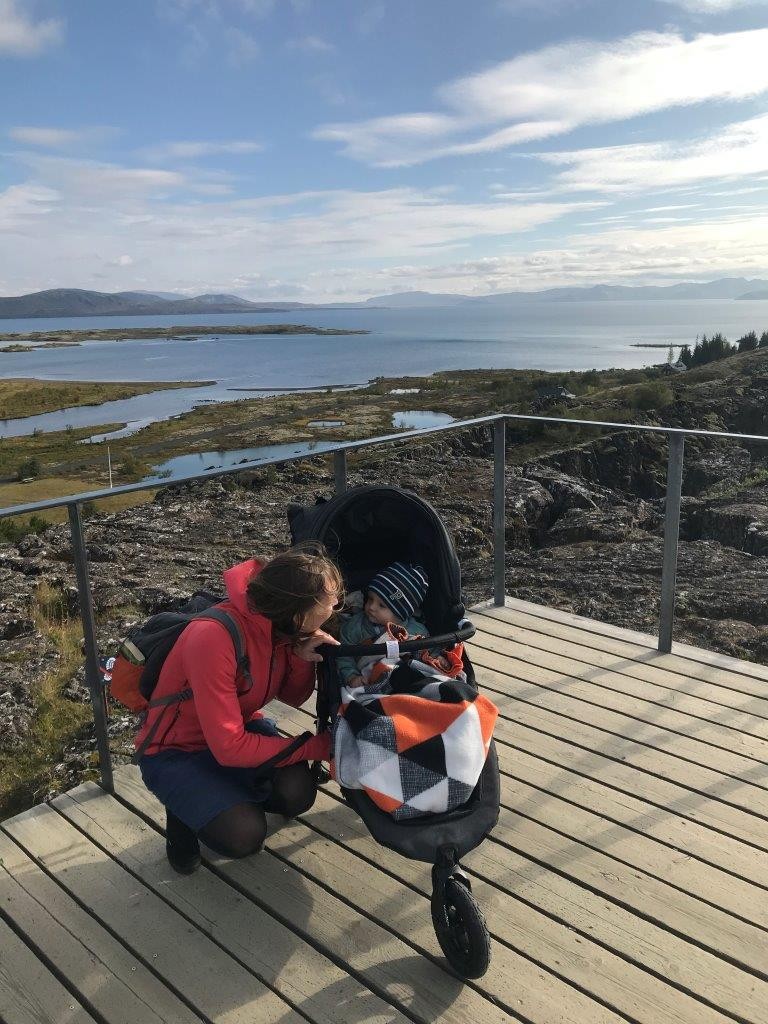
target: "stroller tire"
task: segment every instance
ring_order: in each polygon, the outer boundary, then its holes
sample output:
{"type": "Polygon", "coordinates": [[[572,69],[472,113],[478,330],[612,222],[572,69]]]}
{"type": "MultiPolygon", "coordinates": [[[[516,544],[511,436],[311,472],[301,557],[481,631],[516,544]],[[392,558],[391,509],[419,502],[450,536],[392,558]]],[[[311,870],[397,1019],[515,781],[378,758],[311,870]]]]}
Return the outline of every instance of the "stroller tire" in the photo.
{"type": "Polygon", "coordinates": [[[466,979],[477,979],[486,974],[490,961],[490,935],[482,912],[476,900],[468,888],[454,877],[449,877],[441,894],[438,890],[433,892],[431,904],[432,920],[439,944],[454,971],[466,979]]]}

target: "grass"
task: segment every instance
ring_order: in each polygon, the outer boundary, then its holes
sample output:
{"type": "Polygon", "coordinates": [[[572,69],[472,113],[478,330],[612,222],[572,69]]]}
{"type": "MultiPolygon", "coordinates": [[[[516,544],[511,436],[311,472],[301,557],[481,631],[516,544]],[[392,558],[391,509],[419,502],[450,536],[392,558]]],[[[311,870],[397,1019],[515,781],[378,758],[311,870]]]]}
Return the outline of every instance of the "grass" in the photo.
{"type": "Polygon", "coordinates": [[[63,696],[63,690],[82,663],[80,643],[82,629],[79,618],[69,616],[61,593],[44,582],[37,589],[31,613],[36,627],[56,653],[56,666],[32,683],[33,714],[31,728],[21,746],[0,755],[0,817],[9,816],[40,801],[51,787],[54,779],[54,766],[59,762],[66,747],[80,735],[92,719],[91,706],[74,703],[63,696]]]}
{"type": "Polygon", "coordinates": [[[71,407],[89,405],[99,405],[106,401],[120,400],[159,390],[201,386],[204,382],[175,382],[115,383],[50,381],[22,378],[0,380],[0,419],[14,418],[60,410],[71,407]]]}

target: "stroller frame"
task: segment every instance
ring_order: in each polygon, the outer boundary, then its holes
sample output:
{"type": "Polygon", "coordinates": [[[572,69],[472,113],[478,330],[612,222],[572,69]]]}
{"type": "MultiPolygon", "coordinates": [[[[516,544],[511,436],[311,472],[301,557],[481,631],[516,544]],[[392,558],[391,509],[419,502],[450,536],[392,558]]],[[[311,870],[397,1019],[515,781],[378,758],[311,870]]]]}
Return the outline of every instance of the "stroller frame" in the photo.
{"type": "MultiPolygon", "coordinates": [[[[400,488],[370,485],[355,488],[313,507],[291,506],[288,513],[293,543],[312,541],[322,543],[337,563],[350,590],[361,589],[377,571],[397,560],[421,563],[431,581],[421,614],[431,636],[399,644],[400,653],[405,655],[425,649],[452,645],[474,636],[475,628],[466,617],[461,595],[460,566],[451,540],[435,508],[414,493],[400,488]]],[[[456,810],[396,821],[374,803],[363,791],[340,787],[344,798],[362,819],[375,841],[404,856],[432,864],[432,918],[439,943],[454,971],[465,978],[478,978],[486,972],[490,959],[490,939],[483,915],[471,891],[470,880],[461,867],[459,859],[482,842],[497,822],[500,802],[499,772],[495,745],[491,742],[486,762],[470,799],[456,810]]],[[[317,719],[319,732],[330,730],[340,702],[340,682],[335,663],[338,656],[357,656],[388,652],[384,644],[330,646],[319,648],[325,659],[318,667],[317,719]]],[[[465,651],[462,664],[469,684],[477,691],[473,667],[465,651]]]]}

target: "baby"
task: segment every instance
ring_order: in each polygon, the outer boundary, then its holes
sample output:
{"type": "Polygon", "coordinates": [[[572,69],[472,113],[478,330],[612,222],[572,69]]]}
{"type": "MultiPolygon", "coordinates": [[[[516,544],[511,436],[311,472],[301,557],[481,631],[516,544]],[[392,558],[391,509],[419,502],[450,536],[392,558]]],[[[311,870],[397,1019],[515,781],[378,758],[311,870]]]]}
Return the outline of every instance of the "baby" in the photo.
{"type": "MultiPolygon", "coordinates": [[[[425,598],[428,587],[428,576],[421,565],[395,562],[375,575],[367,585],[363,610],[355,614],[342,625],[340,637],[342,644],[376,643],[387,630],[388,623],[399,626],[411,637],[428,635],[427,627],[413,617],[425,598]]],[[[358,661],[350,657],[340,657],[337,663],[342,682],[349,687],[361,686],[364,682],[358,661]]]]}

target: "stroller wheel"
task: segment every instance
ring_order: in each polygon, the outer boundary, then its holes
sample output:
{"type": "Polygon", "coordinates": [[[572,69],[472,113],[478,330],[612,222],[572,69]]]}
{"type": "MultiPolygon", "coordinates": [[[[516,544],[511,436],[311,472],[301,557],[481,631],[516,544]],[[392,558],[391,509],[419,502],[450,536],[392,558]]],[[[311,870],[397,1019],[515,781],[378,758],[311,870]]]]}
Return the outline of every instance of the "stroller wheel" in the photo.
{"type": "Polygon", "coordinates": [[[476,979],[486,974],[490,961],[490,935],[482,912],[472,893],[457,878],[449,877],[441,894],[438,890],[433,892],[431,904],[432,920],[439,943],[446,957],[456,973],[468,979],[476,979]]]}

